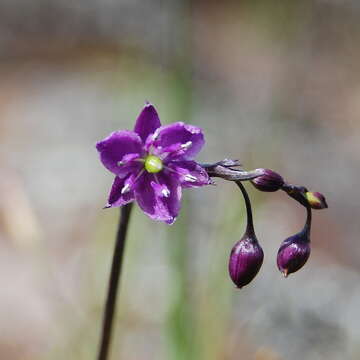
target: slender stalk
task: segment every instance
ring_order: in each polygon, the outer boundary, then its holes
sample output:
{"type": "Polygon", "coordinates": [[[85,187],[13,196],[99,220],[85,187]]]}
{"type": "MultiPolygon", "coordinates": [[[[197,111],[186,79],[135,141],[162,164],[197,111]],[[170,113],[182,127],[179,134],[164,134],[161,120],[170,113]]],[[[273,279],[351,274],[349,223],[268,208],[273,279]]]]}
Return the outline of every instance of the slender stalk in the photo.
{"type": "Polygon", "coordinates": [[[310,238],[310,234],[312,218],[312,211],[310,205],[306,206],[307,215],[305,224],[303,229],[302,232],[307,235],[307,239],[309,240],[310,238]]]}
{"type": "Polygon", "coordinates": [[[103,316],[103,322],[100,345],[97,360],[107,360],[111,339],[113,324],[113,320],[115,312],[119,281],[121,273],[126,236],[131,212],[132,204],[127,204],[121,208],[120,214],[121,214],[116,237],[116,241],[113,256],[110,276],[108,286],[107,298],[103,316]]]}
{"type": "Polygon", "coordinates": [[[236,181],[237,186],[239,187],[243,195],[245,202],[247,214],[247,224],[246,233],[249,234],[255,235],[254,231],[253,218],[251,204],[248,194],[244,186],[240,181],[236,181]]]}
{"type": "Polygon", "coordinates": [[[247,171],[240,169],[234,169],[234,167],[239,167],[240,165],[239,160],[234,160],[227,159],[211,164],[199,164],[203,167],[210,177],[219,177],[229,181],[242,181],[251,180],[263,175],[264,175],[264,169],[258,169],[247,171]]]}

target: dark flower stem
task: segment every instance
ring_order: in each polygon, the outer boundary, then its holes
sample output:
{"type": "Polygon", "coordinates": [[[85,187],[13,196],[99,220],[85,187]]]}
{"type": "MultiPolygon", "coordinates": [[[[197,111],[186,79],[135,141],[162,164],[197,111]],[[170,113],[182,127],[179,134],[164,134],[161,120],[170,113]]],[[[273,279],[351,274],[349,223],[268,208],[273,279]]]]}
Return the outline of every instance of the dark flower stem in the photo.
{"type": "Polygon", "coordinates": [[[210,164],[200,164],[206,171],[210,177],[217,177],[222,178],[229,181],[245,181],[254,179],[260,176],[264,175],[265,169],[257,169],[249,171],[246,171],[242,169],[235,169],[235,167],[239,167],[241,166],[238,160],[225,159],[225,160],[210,164]]]}
{"type": "Polygon", "coordinates": [[[306,206],[307,215],[306,222],[302,231],[303,233],[307,235],[307,239],[309,239],[310,235],[311,226],[312,218],[312,211],[310,205],[306,206]]]}
{"type": "Polygon", "coordinates": [[[131,203],[121,207],[120,215],[121,214],[116,237],[116,242],[113,257],[107,295],[106,303],[103,316],[103,322],[101,338],[97,360],[107,360],[111,339],[116,303],[119,281],[121,273],[126,236],[131,212],[132,205],[131,203]]]}
{"type": "Polygon", "coordinates": [[[237,186],[239,187],[243,195],[245,202],[247,214],[247,224],[246,233],[249,235],[255,235],[254,229],[252,212],[251,203],[247,192],[244,186],[241,182],[242,181],[236,181],[237,186]]]}

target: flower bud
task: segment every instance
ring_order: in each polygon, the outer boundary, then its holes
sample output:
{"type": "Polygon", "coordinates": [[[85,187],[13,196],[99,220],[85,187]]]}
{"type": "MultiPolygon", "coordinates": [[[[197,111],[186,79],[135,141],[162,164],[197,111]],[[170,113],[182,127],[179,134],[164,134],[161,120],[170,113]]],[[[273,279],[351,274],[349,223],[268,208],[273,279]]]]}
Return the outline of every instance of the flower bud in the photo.
{"type": "Polygon", "coordinates": [[[277,257],[277,265],[280,271],[283,273],[284,277],[287,277],[288,275],[297,271],[304,266],[310,255],[310,242],[307,231],[303,231],[284,240],[279,249],[277,257]]]}
{"type": "Polygon", "coordinates": [[[229,273],[232,280],[239,289],[251,282],[256,275],[259,271],[263,262],[263,258],[264,256],[263,251],[256,238],[255,235],[245,234],[242,239],[236,243],[232,249],[230,256],[229,265],[229,273]]]}
{"type": "Polygon", "coordinates": [[[280,189],[284,183],[282,176],[275,172],[269,169],[263,169],[264,173],[260,176],[252,180],[252,183],[258,190],[266,192],[274,192],[280,189]]]}
{"type": "Polygon", "coordinates": [[[322,194],[318,192],[306,192],[305,195],[307,201],[311,208],[316,209],[323,209],[328,207],[326,200],[323,194],[322,194]]]}

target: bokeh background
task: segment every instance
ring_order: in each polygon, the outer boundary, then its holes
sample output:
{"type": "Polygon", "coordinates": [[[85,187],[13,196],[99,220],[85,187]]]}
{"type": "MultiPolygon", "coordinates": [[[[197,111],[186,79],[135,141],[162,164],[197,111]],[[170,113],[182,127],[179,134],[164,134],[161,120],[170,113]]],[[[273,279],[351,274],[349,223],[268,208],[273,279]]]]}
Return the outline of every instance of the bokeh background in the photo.
{"type": "Polygon", "coordinates": [[[118,209],[102,210],[113,177],[100,163],[93,144],[115,129],[131,128],[146,99],[155,104],[164,124],[181,120],[203,127],[207,143],[198,160],[211,162],[227,158],[239,158],[246,168],[267,167],[278,171],[289,181],[326,194],[330,209],[315,212],[312,235],[312,255],[304,269],[284,280],[276,267],[276,254],[280,241],[302,229],[305,218],[304,209],[282,193],[263,194],[248,186],[254,205],[256,232],[266,254],[263,268],[253,283],[237,291],[227,276],[227,263],[230,249],[243,233],[245,213],[241,195],[233,184],[218,180],[218,186],[186,191],[182,213],[173,227],[153,222],[135,208],[127,246],[111,359],[224,360],[317,360],[360,359],[359,193],[357,188],[360,176],[360,3],[356,0],[272,1],[94,0],[0,0],[0,360],[95,359],[118,215],[118,209]]]}

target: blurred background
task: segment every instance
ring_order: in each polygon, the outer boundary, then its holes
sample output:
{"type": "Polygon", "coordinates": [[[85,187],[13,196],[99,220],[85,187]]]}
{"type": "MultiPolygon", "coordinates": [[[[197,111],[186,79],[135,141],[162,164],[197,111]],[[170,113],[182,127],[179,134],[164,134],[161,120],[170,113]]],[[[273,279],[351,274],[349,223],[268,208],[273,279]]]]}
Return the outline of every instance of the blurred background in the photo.
{"type": "Polygon", "coordinates": [[[182,214],[173,226],[152,222],[136,208],[132,217],[122,280],[111,359],[208,360],[285,360],[360,359],[360,249],[358,245],[360,208],[357,187],[360,174],[360,3],[355,0],[273,1],[92,0],[71,2],[63,0],[0,0],[0,360],[95,359],[119,209],[102,210],[114,176],[101,165],[94,144],[113,130],[131,128],[146,99],[156,105],[163,123],[183,121],[203,127],[207,142],[198,160],[211,162],[227,158],[240,159],[246,168],[267,167],[279,172],[289,181],[326,194],[330,209],[314,212],[311,258],[302,270],[284,280],[276,266],[276,252],[282,240],[300,230],[305,220],[305,210],[283,193],[263,194],[248,186],[254,205],[256,232],[266,254],[262,270],[251,284],[241,290],[235,289],[227,274],[227,262],[232,245],[243,235],[245,214],[241,194],[234,185],[217,179],[218,186],[185,191],[182,214]]]}

